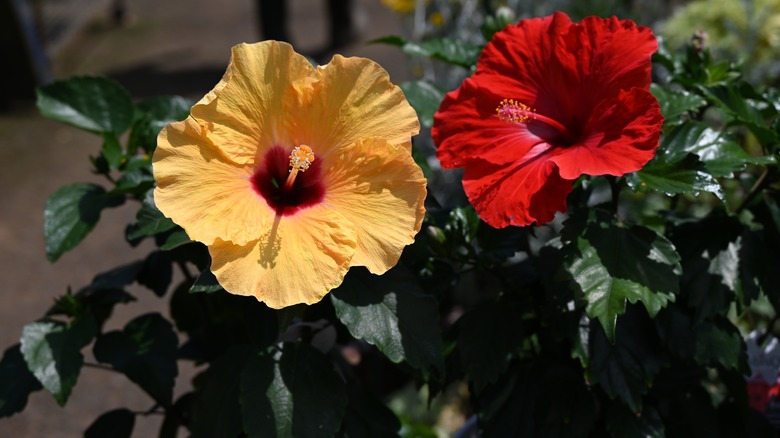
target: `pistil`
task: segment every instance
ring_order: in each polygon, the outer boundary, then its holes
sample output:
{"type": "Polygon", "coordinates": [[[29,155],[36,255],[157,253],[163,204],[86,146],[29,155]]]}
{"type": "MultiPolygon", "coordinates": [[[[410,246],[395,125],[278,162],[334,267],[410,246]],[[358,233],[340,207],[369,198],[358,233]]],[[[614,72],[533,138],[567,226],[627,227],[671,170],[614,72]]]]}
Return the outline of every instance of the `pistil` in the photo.
{"type": "Polygon", "coordinates": [[[291,189],[293,185],[298,172],[305,172],[312,164],[315,158],[313,151],[308,145],[302,144],[291,151],[289,164],[290,166],[290,172],[285,183],[285,189],[287,190],[291,189]]]}
{"type": "Polygon", "coordinates": [[[540,122],[549,126],[563,135],[564,138],[570,138],[570,132],[563,124],[551,118],[538,114],[535,110],[524,104],[513,99],[503,99],[495,110],[500,120],[507,123],[520,124],[526,124],[532,121],[540,122]]]}

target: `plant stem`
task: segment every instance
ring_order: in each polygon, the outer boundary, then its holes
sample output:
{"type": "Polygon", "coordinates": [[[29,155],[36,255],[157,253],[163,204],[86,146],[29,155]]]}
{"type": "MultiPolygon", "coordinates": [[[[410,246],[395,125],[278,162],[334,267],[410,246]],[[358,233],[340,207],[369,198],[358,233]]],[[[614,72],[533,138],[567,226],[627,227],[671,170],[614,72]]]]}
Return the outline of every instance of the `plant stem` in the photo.
{"type": "Polygon", "coordinates": [[[746,196],[742,201],[735,211],[735,214],[740,214],[750,203],[760,191],[764,188],[771,182],[772,182],[773,178],[769,178],[775,174],[775,168],[767,167],[764,171],[755,182],[746,196]]]}
{"type": "Polygon", "coordinates": [[[621,184],[618,182],[617,177],[610,175],[606,175],[606,178],[610,185],[612,193],[611,206],[611,211],[613,215],[617,218],[618,215],[619,197],[621,189],[621,184]]]}

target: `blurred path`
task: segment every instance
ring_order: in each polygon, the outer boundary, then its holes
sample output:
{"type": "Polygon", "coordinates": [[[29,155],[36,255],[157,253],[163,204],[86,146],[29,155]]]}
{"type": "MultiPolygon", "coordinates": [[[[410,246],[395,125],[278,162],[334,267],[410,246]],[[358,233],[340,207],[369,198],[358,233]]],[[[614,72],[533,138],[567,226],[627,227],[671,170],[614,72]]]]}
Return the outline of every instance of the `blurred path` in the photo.
{"type": "MultiPolygon", "coordinates": [[[[85,181],[100,181],[90,174],[88,156],[100,150],[98,137],[40,118],[32,103],[20,103],[10,112],[0,113],[0,184],[5,189],[0,196],[0,277],[3,286],[0,299],[0,348],[4,349],[17,342],[23,325],[42,316],[56,297],[64,293],[68,285],[76,289],[88,283],[95,274],[145,256],[149,246],[133,250],[122,239],[124,227],[135,215],[131,206],[105,212],[100,223],[80,247],[66,254],[53,266],[46,261],[42,233],[42,212],[46,197],[64,184],[85,181]]],[[[61,78],[79,74],[102,74],[118,79],[136,98],[177,93],[197,100],[215,85],[227,66],[231,46],[237,43],[258,41],[253,0],[227,0],[220,2],[201,0],[128,0],[128,21],[124,27],[116,27],[111,24],[107,2],[100,1],[91,18],[59,49],[52,63],[55,76],[61,78]]],[[[67,406],[60,409],[48,393],[40,391],[32,395],[24,412],[0,421],[0,437],[80,437],[88,425],[103,412],[125,406],[134,410],[147,410],[152,400],[122,375],[84,367],[67,406]]],[[[398,49],[385,46],[364,46],[362,42],[384,35],[400,33],[400,20],[374,0],[355,0],[361,40],[343,49],[340,54],[371,57],[387,69],[396,84],[408,78],[405,58],[398,49]]],[[[327,34],[324,0],[289,0],[292,39],[297,51],[315,51],[324,45],[327,34]]],[[[130,290],[140,301],[119,307],[106,329],[121,328],[128,319],[147,311],[160,311],[167,315],[167,297],[161,300],[145,289],[136,288],[130,290]]],[[[138,417],[134,437],[157,436],[161,417],[138,417]]],[[[183,392],[195,370],[185,366],[180,372],[177,394],[183,392]]],[[[86,360],[92,361],[91,352],[85,350],[86,360]]]]}

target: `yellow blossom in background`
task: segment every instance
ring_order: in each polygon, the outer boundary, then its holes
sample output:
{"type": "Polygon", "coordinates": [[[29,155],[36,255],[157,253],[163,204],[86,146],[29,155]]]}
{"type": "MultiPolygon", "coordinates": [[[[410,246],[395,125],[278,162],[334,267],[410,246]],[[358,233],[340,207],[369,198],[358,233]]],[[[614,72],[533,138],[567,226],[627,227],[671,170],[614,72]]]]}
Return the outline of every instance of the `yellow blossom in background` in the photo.
{"type": "Polygon", "coordinates": [[[442,13],[438,11],[435,11],[430,14],[429,19],[430,23],[434,25],[434,26],[441,27],[444,23],[444,17],[442,13]]]}
{"type": "Polygon", "coordinates": [[[335,56],[329,64],[315,68],[286,43],[271,41],[234,46],[229,67],[218,85],[194,106],[188,119],[168,125],[161,131],[153,160],[156,206],[184,229],[191,238],[207,245],[212,259],[211,269],[224,289],[233,294],[254,296],[273,308],[317,302],[339,285],[350,266],[366,266],[371,273],[382,274],[396,264],[404,247],[412,242],[423,221],[426,180],[411,156],[411,137],[419,132],[418,118],[399,88],[391,83],[386,72],[372,60],[335,56]]]}
{"type": "MultiPolygon", "coordinates": [[[[382,4],[393,11],[398,13],[403,14],[409,13],[414,11],[417,5],[417,0],[381,0],[382,4]]],[[[426,5],[430,0],[425,0],[426,5]]]]}

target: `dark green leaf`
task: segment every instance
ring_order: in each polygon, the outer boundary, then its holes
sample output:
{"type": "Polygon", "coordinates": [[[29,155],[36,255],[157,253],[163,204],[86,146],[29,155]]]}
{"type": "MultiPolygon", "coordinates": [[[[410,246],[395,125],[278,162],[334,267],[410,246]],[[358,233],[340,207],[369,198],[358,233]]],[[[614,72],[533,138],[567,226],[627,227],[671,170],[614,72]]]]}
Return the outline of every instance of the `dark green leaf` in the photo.
{"type": "Polygon", "coordinates": [[[177,229],[167,236],[164,241],[160,246],[160,250],[167,251],[174,249],[178,247],[192,242],[186,233],[183,229],[177,229]]]}
{"type": "Polygon", "coordinates": [[[16,344],[6,350],[0,363],[0,382],[4,382],[0,386],[0,418],[7,417],[24,410],[30,393],[41,389],[41,384],[29,370],[20,350],[20,345],[16,344]]]}
{"type": "Polygon", "coordinates": [[[376,346],[392,361],[397,363],[405,360],[415,368],[427,369],[432,366],[439,370],[443,370],[442,344],[438,316],[438,307],[435,299],[425,294],[409,272],[399,266],[380,276],[373,275],[363,268],[353,268],[346,277],[344,283],[330,294],[338,317],[355,337],[366,341],[376,346]]]}
{"type": "Polygon", "coordinates": [[[130,135],[129,146],[133,148],[142,147],[149,155],[155,150],[157,135],[164,126],[170,122],[184,120],[188,115],[193,102],[178,96],[165,96],[163,97],[157,97],[140,102],[137,106],[142,114],[133,126],[130,135]]]}
{"type": "Polygon", "coordinates": [[[606,420],[608,429],[614,438],[663,438],[666,436],[663,422],[660,416],[656,410],[650,406],[646,407],[639,413],[634,413],[625,406],[618,403],[613,403],[607,412],[606,420]]]}
{"type": "Polygon", "coordinates": [[[157,296],[162,297],[166,292],[172,280],[173,274],[172,261],[169,253],[161,251],[153,251],[143,263],[143,267],[139,273],[137,278],[138,282],[153,291],[157,296]]]}
{"type": "Polygon", "coordinates": [[[521,343],[524,338],[521,323],[521,317],[515,310],[503,303],[490,303],[475,308],[464,315],[458,320],[458,343],[463,370],[467,373],[477,392],[489,383],[493,383],[505,371],[512,353],[521,343]]]}
{"type": "MultiPolygon", "coordinates": [[[[200,399],[195,408],[194,416],[191,429],[193,438],[222,436],[229,437],[239,436],[243,432],[242,407],[239,402],[239,395],[247,385],[242,383],[242,371],[247,363],[256,353],[256,348],[243,345],[234,345],[224,354],[212,363],[206,371],[196,377],[194,381],[196,388],[200,389],[200,399]]],[[[269,415],[270,410],[263,413],[269,415]]],[[[262,409],[258,406],[258,412],[262,409]]]]}
{"type": "Polygon", "coordinates": [[[356,384],[347,385],[349,400],[342,427],[346,438],[374,437],[379,438],[390,438],[398,436],[401,423],[391,410],[378,400],[374,398],[356,384]]]}
{"type": "Polygon", "coordinates": [[[96,324],[89,318],[83,318],[67,324],[52,320],[35,322],[29,324],[24,327],[21,339],[21,351],[29,369],[35,376],[46,390],[50,392],[61,406],[66,403],[73,387],[76,383],[83,363],[82,348],[91,342],[96,332],[96,324]]]}
{"type": "Polygon", "coordinates": [[[165,416],[158,435],[159,438],[177,438],[179,435],[179,429],[187,424],[191,424],[189,421],[192,417],[194,407],[198,395],[194,392],[189,392],[179,397],[171,409],[166,410],[165,416]]]}
{"type": "Polygon", "coordinates": [[[101,186],[85,183],[79,183],[62,187],[47,199],[44,212],[44,234],[47,257],[50,262],[55,262],[65,252],[73,248],[83,240],[95,226],[99,219],[101,211],[105,208],[117,206],[124,202],[124,198],[109,197],[101,186]]]}
{"type": "Polygon", "coordinates": [[[719,183],[708,171],[696,155],[690,153],[686,158],[673,162],[668,162],[662,159],[656,158],[639,171],[631,174],[627,178],[628,184],[635,190],[655,190],[669,195],[680,194],[690,194],[696,196],[702,191],[711,192],[724,202],[725,196],[719,183]]]}
{"type": "Polygon", "coordinates": [[[249,361],[243,371],[241,377],[241,409],[244,420],[245,430],[250,437],[264,437],[268,436],[285,437],[311,437],[332,436],[339,430],[347,404],[347,396],[343,382],[333,369],[333,365],[317,350],[305,344],[285,343],[281,352],[273,348],[249,361]]]}
{"type": "Polygon", "coordinates": [[[427,129],[433,126],[433,115],[437,112],[442,100],[444,96],[444,92],[434,85],[429,82],[422,80],[405,82],[400,85],[409,103],[416,112],[420,120],[420,124],[427,129]]]}
{"type": "Polygon", "coordinates": [[[649,229],[637,226],[626,228],[617,226],[611,222],[611,218],[599,213],[591,216],[596,219],[588,223],[581,237],[576,238],[575,246],[567,247],[567,254],[564,266],[580,289],[587,303],[586,311],[589,318],[597,318],[604,328],[609,339],[614,342],[616,318],[625,312],[627,301],[632,303],[641,302],[652,317],[670,301],[674,301],[674,296],[679,290],[680,258],[672,244],[662,236],[649,229]]]}
{"type": "Polygon", "coordinates": [[[202,292],[211,293],[219,291],[223,289],[212,272],[208,268],[207,270],[202,271],[198,277],[190,290],[191,293],[202,292]]]}
{"type": "Polygon", "coordinates": [[[97,133],[108,133],[121,134],[129,128],[133,120],[135,108],[128,92],[115,81],[98,77],[75,77],[42,87],[37,90],[37,107],[45,117],[72,125],[78,128],[97,133]]]}
{"type": "Polygon", "coordinates": [[[139,260],[129,263],[99,274],[94,277],[91,284],[80,290],[83,291],[89,290],[91,291],[103,289],[121,289],[135,282],[144,265],[144,261],[139,260]]]}
{"type": "Polygon", "coordinates": [[[151,189],[145,196],[142,205],[137,214],[135,223],[130,226],[127,231],[127,239],[132,241],[141,238],[158,234],[175,228],[176,224],[170,219],[165,217],[156,207],[154,203],[153,192],[151,189]]]}
{"type": "Polygon", "coordinates": [[[98,361],[110,364],[115,369],[124,373],[131,380],[137,384],[158,402],[167,405],[171,403],[175,377],[178,373],[176,360],[177,356],[178,339],[170,323],[159,314],[153,313],[140,316],[129,322],[122,331],[113,331],[100,336],[95,344],[93,352],[98,361]]]}
{"type": "Polygon", "coordinates": [[[502,375],[496,383],[490,384],[475,394],[478,401],[480,422],[484,436],[513,437],[587,437],[594,425],[596,418],[596,404],[592,392],[586,388],[581,369],[576,361],[562,362],[552,362],[542,359],[531,363],[514,362],[506,373],[502,375]]]}
{"type": "Polygon", "coordinates": [[[659,315],[656,321],[658,332],[665,345],[680,357],[695,360],[699,365],[712,367],[717,366],[733,369],[745,368],[747,358],[742,338],[737,328],[724,317],[718,317],[713,321],[694,323],[693,318],[687,315],[677,308],[671,307],[659,315]]]}
{"type": "Polygon", "coordinates": [[[618,321],[614,345],[607,337],[601,326],[592,321],[589,339],[589,374],[593,383],[597,384],[612,398],[618,397],[629,406],[631,410],[637,412],[642,409],[642,396],[667,360],[652,326],[640,307],[632,306],[629,311],[618,321]]]}
{"type": "Polygon", "coordinates": [[[125,408],[121,408],[106,412],[96,419],[87,429],[84,434],[84,438],[104,438],[108,437],[115,438],[131,438],[135,421],[135,414],[131,411],[125,408]]]}
{"type": "Polygon", "coordinates": [[[657,98],[664,118],[664,126],[674,126],[679,125],[686,121],[685,114],[696,111],[706,105],[706,100],[700,96],[688,92],[684,90],[671,90],[666,87],[653,83],[650,90],[653,95],[657,98]]]}
{"type": "Polygon", "coordinates": [[[695,309],[698,322],[716,315],[726,313],[739,288],[739,239],[743,226],[736,218],[723,216],[711,216],[699,221],[683,224],[671,231],[670,236],[682,257],[683,274],[681,283],[688,305],[695,309]]]}
{"type": "Polygon", "coordinates": [[[468,44],[459,40],[447,38],[435,38],[420,42],[419,43],[407,40],[399,36],[392,35],[380,38],[370,41],[370,43],[380,43],[398,46],[407,54],[414,57],[425,57],[442,61],[446,63],[460,66],[469,69],[476,64],[477,59],[482,50],[480,47],[468,44]]]}

